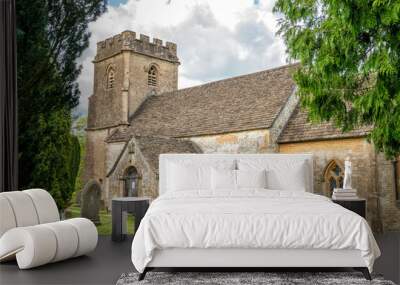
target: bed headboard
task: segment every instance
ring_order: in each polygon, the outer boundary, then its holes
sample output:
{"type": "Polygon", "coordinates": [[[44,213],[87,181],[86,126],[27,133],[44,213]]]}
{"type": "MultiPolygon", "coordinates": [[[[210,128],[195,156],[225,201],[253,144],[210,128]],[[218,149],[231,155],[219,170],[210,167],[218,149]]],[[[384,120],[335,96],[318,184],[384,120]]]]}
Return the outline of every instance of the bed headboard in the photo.
{"type": "Polygon", "coordinates": [[[167,171],[168,163],[176,161],[182,162],[183,160],[198,161],[226,160],[234,162],[238,159],[247,159],[252,158],[256,159],[277,160],[304,160],[307,166],[307,187],[306,192],[313,192],[313,154],[161,154],[159,158],[159,195],[160,195],[166,192],[167,179],[167,171]]]}

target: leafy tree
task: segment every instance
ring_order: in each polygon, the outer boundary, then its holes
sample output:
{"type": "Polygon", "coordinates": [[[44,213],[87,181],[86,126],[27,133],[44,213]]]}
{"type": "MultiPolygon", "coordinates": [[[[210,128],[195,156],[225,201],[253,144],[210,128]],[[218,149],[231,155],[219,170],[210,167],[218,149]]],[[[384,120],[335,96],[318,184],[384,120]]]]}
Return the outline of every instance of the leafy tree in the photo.
{"type": "Polygon", "coordinates": [[[400,155],[400,0],[357,0],[341,1],[277,0],[273,11],[281,13],[282,17],[279,21],[280,28],[279,32],[284,38],[290,58],[300,61],[301,65],[294,76],[302,103],[308,110],[311,121],[332,121],[345,132],[362,125],[369,125],[373,127],[370,137],[377,150],[382,151],[389,157],[400,155]]]}
{"type": "Polygon", "coordinates": [[[41,187],[48,190],[53,196],[61,209],[66,207],[71,197],[74,186],[71,181],[75,180],[70,165],[72,148],[71,123],[71,110],[77,105],[80,93],[76,80],[82,68],[76,64],[76,60],[87,46],[90,34],[87,30],[88,23],[94,20],[105,11],[106,4],[104,0],[18,0],[17,5],[17,35],[18,103],[19,151],[19,182],[21,188],[36,187],[41,187]]]}

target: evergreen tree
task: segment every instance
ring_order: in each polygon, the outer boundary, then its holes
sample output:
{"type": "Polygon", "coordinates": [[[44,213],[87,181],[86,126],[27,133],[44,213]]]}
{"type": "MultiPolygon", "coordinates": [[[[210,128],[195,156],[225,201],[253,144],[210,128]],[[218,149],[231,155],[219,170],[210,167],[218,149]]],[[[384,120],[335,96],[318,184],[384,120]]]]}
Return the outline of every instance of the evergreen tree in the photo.
{"type": "Polygon", "coordinates": [[[369,125],[373,127],[370,137],[377,150],[382,151],[389,157],[399,156],[400,152],[400,0],[361,0],[339,1],[278,0],[273,11],[281,13],[279,32],[284,38],[290,58],[300,61],[301,65],[294,76],[302,103],[308,109],[311,121],[331,121],[345,132],[361,125],[369,125]]]}
{"type": "Polygon", "coordinates": [[[29,181],[29,187],[35,187],[47,189],[56,201],[59,208],[62,209],[66,208],[74,190],[73,178],[73,174],[70,170],[72,143],[73,138],[70,133],[71,125],[70,110],[61,110],[40,114],[35,132],[31,137],[32,141],[40,142],[35,147],[35,152],[31,156],[33,166],[31,176],[32,181],[29,181]]]}
{"type": "Polygon", "coordinates": [[[74,180],[70,165],[72,141],[71,132],[71,110],[77,105],[79,97],[79,90],[76,80],[82,68],[76,65],[76,60],[87,46],[90,34],[87,30],[88,24],[104,12],[106,3],[102,0],[28,0],[18,0],[17,5],[17,41],[18,103],[19,151],[19,183],[21,188],[41,187],[49,191],[53,196],[61,210],[67,206],[74,188],[72,181],[74,180]]]}

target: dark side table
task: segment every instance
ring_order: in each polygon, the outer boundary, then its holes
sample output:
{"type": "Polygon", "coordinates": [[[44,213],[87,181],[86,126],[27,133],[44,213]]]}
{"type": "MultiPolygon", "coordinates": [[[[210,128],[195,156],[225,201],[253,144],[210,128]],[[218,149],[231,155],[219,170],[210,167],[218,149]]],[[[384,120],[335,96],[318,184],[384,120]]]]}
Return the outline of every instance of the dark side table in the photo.
{"type": "Polygon", "coordinates": [[[332,199],[333,202],[340,205],[345,208],[356,213],[364,218],[366,218],[366,199],[358,198],[353,198],[355,199],[344,200],[340,200],[332,199]]]}
{"type": "Polygon", "coordinates": [[[126,238],[127,228],[127,213],[132,213],[135,217],[135,234],[140,223],[146,212],[149,206],[151,198],[147,197],[118,197],[112,199],[112,241],[122,241],[126,238]]]}

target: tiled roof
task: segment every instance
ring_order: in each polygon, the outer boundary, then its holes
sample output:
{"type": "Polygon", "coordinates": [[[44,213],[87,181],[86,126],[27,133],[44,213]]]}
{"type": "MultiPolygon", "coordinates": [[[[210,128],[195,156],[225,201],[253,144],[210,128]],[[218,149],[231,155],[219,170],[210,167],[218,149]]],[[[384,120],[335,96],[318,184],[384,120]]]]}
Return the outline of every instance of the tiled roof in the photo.
{"type": "Polygon", "coordinates": [[[158,173],[159,154],[167,153],[197,153],[201,152],[191,141],[183,139],[179,139],[156,137],[135,137],[135,138],[139,145],[138,146],[141,152],[146,160],[153,169],[158,173]]]}
{"type": "Polygon", "coordinates": [[[135,135],[150,136],[185,137],[233,132],[238,131],[269,128],[296,86],[291,77],[292,72],[296,65],[288,65],[282,67],[214,82],[194,87],[154,96],[147,99],[130,120],[129,132],[135,135]]]}
{"type": "Polygon", "coordinates": [[[335,127],[332,123],[324,123],[312,124],[308,119],[308,113],[299,106],[297,106],[295,110],[291,116],[286,126],[278,139],[278,143],[284,143],[305,141],[325,139],[346,138],[355,137],[359,137],[367,135],[371,129],[369,126],[357,128],[357,129],[347,132],[343,132],[339,129],[335,127]]]}
{"type": "MultiPolygon", "coordinates": [[[[159,169],[158,167],[159,155],[165,153],[200,153],[201,151],[195,144],[188,140],[184,139],[177,139],[164,137],[145,137],[135,136],[135,140],[144,158],[148,163],[151,168],[158,174],[159,169]]],[[[125,144],[119,155],[107,175],[108,178],[114,172],[119,162],[127,148],[129,144],[129,139],[133,137],[125,132],[119,132],[117,131],[108,138],[106,142],[116,142],[125,141],[125,144]]]]}
{"type": "Polygon", "coordinates": [[[125,142],[129,140],[133,135],[126,129],[117,129],[109,135],[106,139],[107,144],[108,143],[113,142],[125,142]]]}

